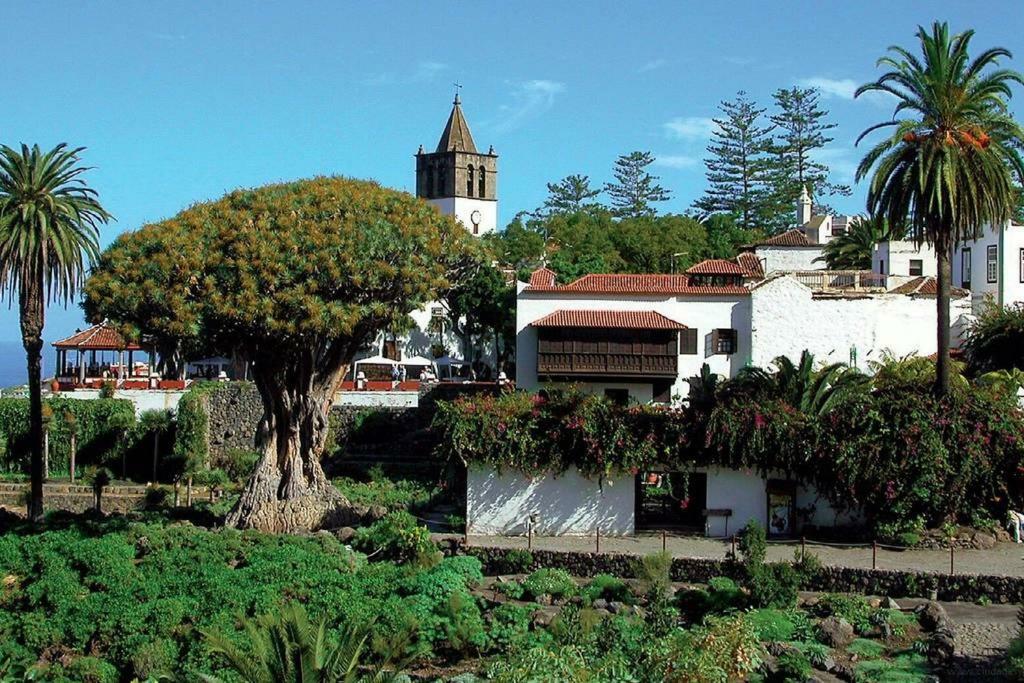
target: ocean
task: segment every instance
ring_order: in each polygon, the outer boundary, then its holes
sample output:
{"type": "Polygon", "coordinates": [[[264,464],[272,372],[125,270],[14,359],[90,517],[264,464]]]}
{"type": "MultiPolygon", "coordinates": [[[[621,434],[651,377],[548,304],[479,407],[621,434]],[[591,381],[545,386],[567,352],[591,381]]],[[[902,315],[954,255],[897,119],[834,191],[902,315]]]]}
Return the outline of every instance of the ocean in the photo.
{"type": "MultiPolygon", "coordinates": [[[[25,384],[27,380],[26,358],[24,349],[20,341],[0,341],[0,388],[8,388],[25,384]]],[[[52,374],[55,360],[52,348],[47,341],[44,345],[42,352],[42,375],[44,379],[52,374]]]]}

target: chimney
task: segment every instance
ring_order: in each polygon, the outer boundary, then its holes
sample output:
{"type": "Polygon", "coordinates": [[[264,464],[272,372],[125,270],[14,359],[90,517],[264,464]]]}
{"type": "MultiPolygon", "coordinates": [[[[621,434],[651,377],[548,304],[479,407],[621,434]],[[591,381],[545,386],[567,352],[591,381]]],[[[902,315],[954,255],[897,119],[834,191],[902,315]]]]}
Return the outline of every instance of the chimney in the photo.
{"type": "Polygon", "coordinates": [[[796,226],[803,226],[811,220],[812,203],[805,184],[797,202],[796,211],[797,221],[796,226]]]}

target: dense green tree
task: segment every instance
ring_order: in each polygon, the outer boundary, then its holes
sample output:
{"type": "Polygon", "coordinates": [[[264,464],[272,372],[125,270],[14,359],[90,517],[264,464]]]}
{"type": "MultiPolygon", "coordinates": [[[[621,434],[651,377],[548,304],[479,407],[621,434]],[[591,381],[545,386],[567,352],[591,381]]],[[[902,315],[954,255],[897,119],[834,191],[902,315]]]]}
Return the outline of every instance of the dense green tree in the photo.
{"type": "Polygon", "coordinates": [[[531,219],[524,224],[524,216],[516,216],[503,231],[486,234],[483,239],[484,244],[495,260],[516,270],[520,277],[533,270],[542,262],[545,252],[545,238],[537,228],[542,219],[531,219]]]}
{"type": "Polygon", "coordinates": [[[695,208],[708,214],[723,213],[734,215],[740,228],[747,230],[758,227],[763,219],[769,194],[765,153],[770,147],[772,126],[758,125],[765,109],[759,108],[740,90],[735,100],[720,102],[721,117],[714,119],[716,126],[712,133],[712,142],[707,148],[709,156],[705,159],[707,186],[704,196],[694,204],[695,208]]]}
{"type": "Polygon", "coordinates": [[[596,210],[600,208],[600,204],[593,200],[601,194],[601,188],[591,188],[589,176],[583,175],[570,175],[555,183],[547,183],[548,196],[541,211],[548,215],[558,213],[562,214],[596,210]]]}
{"type": "Polygon", "coordinates": [[[370,182],[334,177],[299,181],[231,192],[220,200],[194,205],[172,218],[120,236],[103,254],[98,267],[86,284],[86,310],[91,318],[109,318],[132,337],[198,337],[249,362],[265,410],[255,439],[261,457],[227,523],[233,526],[285,531],[315,528],[347,512],[345,500],[326,478],[318,461],[328,433],[327,415],[338,385],[359,348],[455,284],[454,275],[472,255],[471,237],[461,225],[421,201],[370,182]]]}
{"type": "Polygon", "coordinates": [[[0,297],[13,297],[17,292],[22,340],[26,355],[30,403],[31,467],[31,490],[28,508],[29,518],[40,521],[43,515],[44,439],[41,393],[41,348],[46,304],[51,301],[70,302],[98,252],[98,225],[107,222],[110,216],[98,202],[97,193],[86,185],[82,176],[88,168],[81,165],[79,155],[85,148],[70,149],[64,143],[45,153],[37,146],[29,147],[23,144],[20,151],[0,145],[0,297]]]}
{"type": "Polygon", "coordinates": [[[549,261],[550,266],[563,280],[568,281],[589,273],[602,273],[619,272],[624,265],[611,236],[617,228],[617,224],[606,211],[594,214],[581,213],[553,216],[545,220],[545,231],[550,235],[549,250],[551,257],[549,261]]]}
{"type": "Polygon", "coordinates": [[[764,231],[757,229],[743,229],[737,226],[735,218],[728,214],[713,214],[702,220],[707,236],[708,251],[707,258],[733,259],[739,252],[742,246],[752,244],[765,237],[764,231]]]}
{"type": "Polygon", "coordinates": [[[498,269],[488,264],[480,264],[473,272],[445,294],[444,299],[448,312],[449,324],[461,341],[465,358],[471,362],[479,360],[474,354],[489,338],[494,344],[498,362],[502,347],[508,344],[504,336],[509,328],[508,321],[515,318],[515,288],[506,282],[504,277],[498,269]]]}
{"type": "Polygon", "coordinates": [[[622,261],[623,272],[645,273],[659,273],[682,272],[691,265],[705,258],[708,253],[707,234],[702,224],[688,216],[672,214],[653,218],[622,219],[611,233],[611,240],[622,261]]]}
{"type": "Polygon", "coordinates": [[[886,217],[891,225],[908,225],[914,240],[934,246],[938,264],[936,393],[948,394],[950,381],[949,345],[950,341],[949,308],[952,250],[959,241],[975,237],[986,224],[1002,224],[1011,218],[1017,201],[1013,183],[1024,178],[1024,164],[1018,151],[1024,142],[1024,132],[1008,112],[1007,101],[1012,95],[1010,83],[1024,83],[1019,73],[997,67],[1000,58],[1011,56],[1006,48],[990,48],[971,61],[968,50],[974,31],[951,36],[947,25],[936,21],[930,33],[919,26],[920,57],[898,46],[878,62],[889,70],[876,81],[859,87],[855,95],[881,91],[898,99],[893,118],[867,128],[858,139],[858,143],[872,132],[889,126],[893,131],[866,154],[857,170],[857,180],[871,175],[867,201],[870,213],[886,217]]]}
{"type": "Polygon", "coordinates": [[[817,213],[832,213],[831,209],[822,202],[826,195],[850,195],[850,187],[831,182],[829,166],[814,158],[815,152],[822,149],[833,140],[830,133],[838,125],[828,121],[828,111],[819,106],[819,94],[816,89],[795,87],[789,89],[779,89],[773,95],[777,111],[769,117],[775,126],[776,138],[771,149],[771,181],[775,207],[771,217],[771,227],[775,230],[784,229],[791,223],[792,207],[802,188],[806,186],[817,208],[817,213]]]}
{"type": "Polygon", "coordinates": [[[903,234],[891,234],[886,219],[880,216],[874,217],[857,216],[852,218],[845,233],[830,240],[822,249],[822,256],[817,260],[824,260],[830,270],[870,270],[872,266],[872,256],[875,245],[889,239],[903,239],[903,234]]]}
{"type": "Polygon", "coordinates": [[[650,174],[647,169],[654,161],[654,156],[648,151],[635,151],[627,155],[620,156],[615,163],[614,172],[615,182],[605,184],[605,190],[610,195],[613,214],[617,217],[648,217],[656,215],[655,203],[666,201],[670,198],[670,192],[658,184],[659,178],[650,174]]]}

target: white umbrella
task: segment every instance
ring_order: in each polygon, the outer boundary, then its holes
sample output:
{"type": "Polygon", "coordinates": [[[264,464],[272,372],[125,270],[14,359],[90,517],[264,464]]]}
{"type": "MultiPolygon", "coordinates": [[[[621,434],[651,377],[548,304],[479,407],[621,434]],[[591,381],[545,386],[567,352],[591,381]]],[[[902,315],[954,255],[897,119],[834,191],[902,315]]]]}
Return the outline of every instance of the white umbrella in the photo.
{"type": "Polygon", "coordinates": [[[400,361],[400,365],[417,366],[431,366],[435,363],[431,360],[421,356],[413,356],[400,361]]]}

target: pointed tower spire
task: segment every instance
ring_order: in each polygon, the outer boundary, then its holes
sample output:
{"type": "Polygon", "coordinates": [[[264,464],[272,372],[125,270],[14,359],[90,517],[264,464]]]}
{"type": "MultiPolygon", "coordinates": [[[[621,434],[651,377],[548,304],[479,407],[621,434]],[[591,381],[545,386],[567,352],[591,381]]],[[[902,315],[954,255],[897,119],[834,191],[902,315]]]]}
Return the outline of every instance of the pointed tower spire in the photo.
{"type": "Polygon", "coordinates": [[[806,185],[803,185],[801,194],[798,200],[796,209],[797,217],[797,227],[801,226],[809,222],[812,217],[812,202],[807,189],[806,185]]]}
{"type": "Polygon", "coordinates": [[[457,89],[453,103],[453,107],[450,115],[435,152],[443,152],[456,151],[476,154],[477,150],[467,122],[461,108],[461,100],[457,89]]]}

